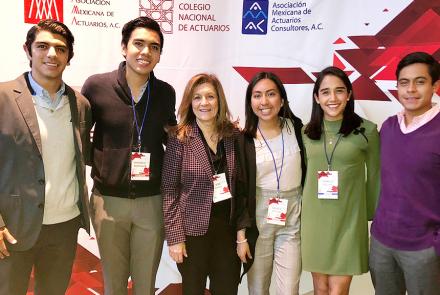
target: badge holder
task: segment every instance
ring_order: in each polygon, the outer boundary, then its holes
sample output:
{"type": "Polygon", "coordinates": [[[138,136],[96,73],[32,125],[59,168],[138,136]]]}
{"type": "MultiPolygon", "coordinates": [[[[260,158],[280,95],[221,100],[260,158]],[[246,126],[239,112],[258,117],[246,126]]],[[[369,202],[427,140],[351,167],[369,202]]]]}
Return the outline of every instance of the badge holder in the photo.
{"type": "Polygon", "coordinates": [[[232,198],[227,182],[225,173],[219,173],[221,174],[216,174],[212,177],[214,188],[213,198],[213,202],[215,203],[226,200],[232,198]]]}
{"type": "Polygon", "coordinates": [[[337,200],[338,198],[338,171],[334,171],[329,170],[325,171],[318,171],[318,199],[328,199],[337,200]]]}
{"type": "Polygon", "coordinates": [[[277,196],[269,198],[268,203],[268,213],[266,219],[267,223],[276,225],[280,225],[284,226],[285,225],[287,216],[288,200],[280,198],[278,193],[278,195],[277,196]]]}
{"type": "Polygon", "coordinates": [[[150,178],[150,160],[151,154],[142,152],[141,151],[140,145],[137,146],[132,149],[136,151],[131,151],[131,180],[136,181],[148,181],[150,178]]]}

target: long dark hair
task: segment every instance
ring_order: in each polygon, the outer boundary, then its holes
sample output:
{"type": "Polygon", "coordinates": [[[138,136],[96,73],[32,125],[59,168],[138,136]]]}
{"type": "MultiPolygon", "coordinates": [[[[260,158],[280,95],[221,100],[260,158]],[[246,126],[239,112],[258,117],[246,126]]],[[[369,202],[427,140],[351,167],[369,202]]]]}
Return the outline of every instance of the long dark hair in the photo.
{"type": "Polygon", "coordinates": [[[270,72],[260,72],[253,77],[248,86],[246,91],[245,108],[245,134],[255,139],[258,123],[258,118],[253,111],[251,106],[252,92],[256,84],[260,81],[264,79],[268,79],[274,82],[276,86],[281,98],[284,102],[278,114],[278,116],[282,118],[280,125],[281,129],[283,128],[285,123],[286,123],[286,119],[291,119],[293,123],[296,118],[290,108],[288,99],[287,94],[282,82],[279,77],[274,74],[270,72]]]}
{"type": "Polygon", "coordinates": [[[341,126],[339,131],[344,137],[348,136],[351,132],[359,127],[364,120],[354,112],[354,101],[355,99],[351,82],[345,72],[336,67],[331,66],[324,69],[320,72],[314,85],[312,99],[312,111],[310,121],[306,126],[304,132],[310,139],[319,140],[321,136],[322,132],[323,121],[324,113],[322,109],[315,99],[315,95],[318,96],[320,86],[324,78],[328,75],[334,76],[342,80],[347,90],[351,94],[343,112],[343,117],[341,126]]]}

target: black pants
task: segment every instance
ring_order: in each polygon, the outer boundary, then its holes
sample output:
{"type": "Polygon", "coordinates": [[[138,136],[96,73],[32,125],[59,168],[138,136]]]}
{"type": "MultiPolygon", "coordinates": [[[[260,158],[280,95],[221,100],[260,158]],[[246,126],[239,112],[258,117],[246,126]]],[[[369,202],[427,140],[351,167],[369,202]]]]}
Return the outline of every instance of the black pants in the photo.
{"type": "MultiPolygon", "coordinates": [[[[43,225],[39,236],[35,245],[30,249],[26,251],[10,251],[10,256],[0,261],[0,295],[25,295],[27,291],[30,276],[33,266],[35,279],[34,290],[34,295],[61,295],[65,293],[69,283],[77,244],[77,236],[80,225],[80,218],[78,217],[69,221],[57,224],[49,225],[43,225]]],[[[20,241],[17,237],[18,244],[20,241]]]]}
{"type": "Polygon", "coordinates": [[[177,264],[179,271],[182,275],[183,291],[183,295],[203,295],[205,289],[207,277],[210,279],[210,291],[212,295],[230,295],[237,294],[241,265],[238,255],[236,253],[236,233],[235,229],[223,220],[212,217],[206,235],[196,237],[190,236],[186,236],[186,248],[188,256],[181,264],[177,264]]]}

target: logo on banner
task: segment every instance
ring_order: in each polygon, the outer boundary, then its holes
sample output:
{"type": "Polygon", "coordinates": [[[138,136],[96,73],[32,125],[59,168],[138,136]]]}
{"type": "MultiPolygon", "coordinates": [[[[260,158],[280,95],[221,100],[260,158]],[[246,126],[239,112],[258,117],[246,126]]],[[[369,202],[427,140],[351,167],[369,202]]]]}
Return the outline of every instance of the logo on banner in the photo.
{"type": "Polygon", "coordinates": [[[242,34],[252,34],[263,35],[267,34],[268,20],[268,0],[258,1],[250,0],[244,0],[243,3],[242,31],[242,34]]]}
{"type": "MultiPolygon", "coordinates": [[[[436,59],[440,61],[440,32],[438,24],[440,24],[440,13],[432,3],[432,0],[415,0],[384,27],[374,35],[341,36],[332,43],[337,49],[332,53],[333,59],[333,65],[345,71],[352,81],[357,100],[390,101],[392,97],[398,98],[396,89],[387,85],[380,86],[381,81],[394,81],[396,68],[400,59],[413,51],[423,51],[433,55],[436,59]],[[409,32],[413,38],[408,38],[409,32]]],[[[262,71],[272,72],[279,76],[284,84],[313,84],[319,72],[312,72],[300,67],[247,67],[237,66],[233,68],[249,83],[256,74],[262,71]]],[[[381,13],[388,14],[391,10],[385,7],[381,13]]],[[[370,26],[370,22],[365,22],[364,27],[370,26]]],[[[436,93],[440,95],[440,90],[436,93]]]]}
{"type": "Polygon", "coordinates": [[[168,34],[173,33],[173,14],[174,0],[139,0],[139,16],[146,16],[151,18],[157,21],[160,26],[163,33],[168,34]]]}
{"type": "Polygon", "coordinates": [[[39,22],[40,20],[45,19],[53,19],[58,21],[63,22],[63,0],[24,0],[24,19],[25,23],[35,24],[39,22]]]}

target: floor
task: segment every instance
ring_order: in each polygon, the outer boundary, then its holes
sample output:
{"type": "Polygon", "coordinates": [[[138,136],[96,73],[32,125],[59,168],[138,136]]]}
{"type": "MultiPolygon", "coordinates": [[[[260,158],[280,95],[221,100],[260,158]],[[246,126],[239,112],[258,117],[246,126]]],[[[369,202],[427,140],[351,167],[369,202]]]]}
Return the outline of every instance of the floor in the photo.
{"type": "MultiPolygon", "coordinates": [[[[104,294],[103,289],[102,271],[98,258],[78,244],[76,259],[74,263],[71,281],[68,289],[65,295],[100,295],[104,294]]],[[[368,273],[361,276],[354,276],[349,294],[364,295],[369,295],[374,294],[374,290],[368,273]]],[[[159,291],[158,295],[178,295],[182,294],[181,289],[181,284],[171,284],[159,291]]],[[[302,280],[307,281],[307,285],[311,285],[311,278],[309,273],[303,273],[302,280]]],[[[33,278],[31,278],[27,295],[33,295],[33,278]]],[[[128,289],[128,295],[132,294],[131,289],[131,285],[129,282],[128,289]]],[[[302,295],[313,295],[313,291],[302,293],[302,295]]],[[[243,288],[240,288],[240,294],[244,293],[243,288]]],[[[205,295],[209,295],[209,291],[206,291],[205,295]]],[[[310,287],[305,288],[310,290],[310,287]]]]}
{"type": "MultiPolygon", "coordinates": [[[[79,245],[78,245],[75,262],[74,263],[71,280],[66,295],[99,295],[104,294],[103,289],[102,270],[98,258],[94,255],[79,245]]],[[[181,284],[170,284],[156,295],[182,295],[181,284]]],[[[27,295],[33,295],[33,277],[31,277],[27,295]]],[[[128,295],[132,295],[131,283],[128,284],[128,295]]],[[[205,291],[205,295],[209,295],[209,292],[205,291]]]]}

